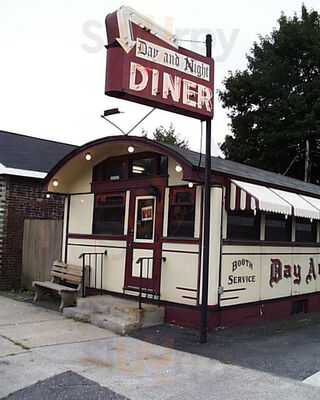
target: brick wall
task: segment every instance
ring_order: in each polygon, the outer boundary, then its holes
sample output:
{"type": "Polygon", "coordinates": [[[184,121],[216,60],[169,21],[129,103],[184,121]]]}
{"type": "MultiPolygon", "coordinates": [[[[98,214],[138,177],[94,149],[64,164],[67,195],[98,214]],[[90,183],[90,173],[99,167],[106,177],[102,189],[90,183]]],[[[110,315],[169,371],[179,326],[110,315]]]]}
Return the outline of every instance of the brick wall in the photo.
{"type": "Polygon", "coordinates": [[[63,219],[64,199],[62,196],[53,196],[49,199],[45,198],[44,193],[42,193],[42,180],[11,176],[6,176],[5,206],[6,208],[3,233],[2,264],[0,271],[0,290],[19,288],[20,285],[22,266],[23,233],[24,221],[26,218],[49,219],[63,219]]]}

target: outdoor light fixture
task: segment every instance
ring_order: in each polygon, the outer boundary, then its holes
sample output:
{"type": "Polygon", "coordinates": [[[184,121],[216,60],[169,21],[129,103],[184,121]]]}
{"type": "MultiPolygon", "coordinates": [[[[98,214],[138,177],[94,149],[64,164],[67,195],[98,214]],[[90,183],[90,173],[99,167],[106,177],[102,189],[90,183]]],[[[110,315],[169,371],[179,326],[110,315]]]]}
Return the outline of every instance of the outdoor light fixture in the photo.
{"type": "Polygon", "coordinates": [[[128,146],[128,151],[129,153],[133,153],[135,150],[134,146],[128,146]]]}
{"type": "Polygon", "coordinates": [[[194,184],[193,186],[193,182],[189,182],[188,185],[189,188],[193,188],[194,184]]]}
{"type": "Polygon", "coordinates": [[[47,193],[46,196],[47,199],[50,199],[51,197],[50,193],[47,193]]]}
{"type": "Polygon", "coordinates": [[[175,168],[176,172],[179,172],[177,173],[182,172],[182,168],[178,163],[175,168]]]}
{"type": "Polygon", "coordinates": [[[58,179],[54,179],[52,183],[53,186],[56,187],[60,184],[59,183],[58,179]]]}
{"type": "Polygon", "coordinates": [[[92,156],[89,152],[85,154],[85,158],[88,162],[89,161],[92,159],[92,156]]]}

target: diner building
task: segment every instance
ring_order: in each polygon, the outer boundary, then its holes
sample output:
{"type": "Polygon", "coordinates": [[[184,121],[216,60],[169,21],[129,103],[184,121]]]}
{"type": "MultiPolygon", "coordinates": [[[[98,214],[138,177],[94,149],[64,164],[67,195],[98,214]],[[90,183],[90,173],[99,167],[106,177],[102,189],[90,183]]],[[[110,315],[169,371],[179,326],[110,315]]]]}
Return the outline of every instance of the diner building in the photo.
{"type": "MultiPolygon", "coordinates": [[[[90,266],[90,273],[87,283],[88,288],[119,296],[135,298],[142,292],[143,301],[158,302],[164,306],[166,322],[197,328],[200,319],[204,190],[204,155],[174,146],[162,144],[143,137],[125,136],[110,136],[88,143],[73,150],[54,166],[46,177],[44,191],[65,195],[63,248],[62,258],[65,262],[90,266]],[[97,260],[97,255],[101,255],[101,262],[97,260]]],[[[209,307],[209,328],[287,317],[293,313],[320,311],[320,187],[284,176],[213,156],[211,164],[211,206],[208,309],[209,307]]]]}

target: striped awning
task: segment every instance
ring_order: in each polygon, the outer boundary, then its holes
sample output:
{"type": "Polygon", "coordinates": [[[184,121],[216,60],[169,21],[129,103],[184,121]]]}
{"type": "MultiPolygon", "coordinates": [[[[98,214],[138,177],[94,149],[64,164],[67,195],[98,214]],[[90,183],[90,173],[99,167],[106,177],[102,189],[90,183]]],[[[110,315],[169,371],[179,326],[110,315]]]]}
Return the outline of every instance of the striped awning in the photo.
{"type": "Polygon", "coordinates": [[[266,212],[280,213],[286,215],[293,215],[301,217],[320,220],[320,199],[304,196],[299,194],[271,188],[264,186],[254,184],[236,180],[231,180],[229,196],[229,210],[250,210],[255,212],[258,210],[266,212]]]}

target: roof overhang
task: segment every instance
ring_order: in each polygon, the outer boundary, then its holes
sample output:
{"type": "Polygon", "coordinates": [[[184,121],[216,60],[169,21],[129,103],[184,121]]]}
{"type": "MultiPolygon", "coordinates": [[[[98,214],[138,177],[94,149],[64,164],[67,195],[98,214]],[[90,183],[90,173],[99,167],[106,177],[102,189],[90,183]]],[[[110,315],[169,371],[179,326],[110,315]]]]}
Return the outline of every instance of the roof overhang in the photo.
{"type": "Polygon", "coordinates": [[[44,179],[48,173],[44,172],[36,171],[20,169],[13,168],[9,168],[0,163],[0,175],[9,175],[25,177],[41,179],[44,179]]]}

